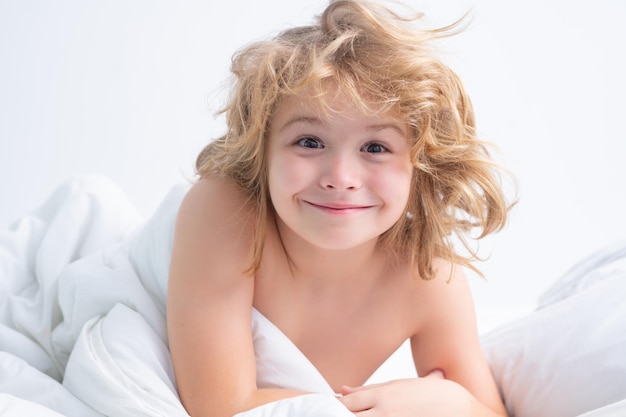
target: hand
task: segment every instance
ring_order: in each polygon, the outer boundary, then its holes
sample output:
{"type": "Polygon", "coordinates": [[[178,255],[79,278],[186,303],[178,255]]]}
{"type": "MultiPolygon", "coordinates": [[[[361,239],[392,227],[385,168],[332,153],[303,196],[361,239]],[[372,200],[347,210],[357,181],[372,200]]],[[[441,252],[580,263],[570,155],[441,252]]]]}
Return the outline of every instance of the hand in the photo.
{"type": "Polygon", "coordinates": [[[390,416],[397,417],[422,415],[431,417],[458,416],[468,415],[471,401],[471,394],[454,381],[445,380],[441,371],[436,370],[421,378],[396,380],[380,384],[358,387],[342,387],[340,401],[358,417],[367,417],[390,416]]]}

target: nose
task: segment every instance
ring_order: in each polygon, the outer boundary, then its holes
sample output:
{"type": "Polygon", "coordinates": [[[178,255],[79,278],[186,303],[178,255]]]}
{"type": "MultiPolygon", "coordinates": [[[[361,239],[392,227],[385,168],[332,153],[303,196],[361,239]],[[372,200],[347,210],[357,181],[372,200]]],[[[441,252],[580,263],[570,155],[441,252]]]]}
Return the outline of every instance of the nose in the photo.
{"type": "Polygon", "coordinates": [[[355,155],[341,153],[330,156],[325,160],[320,180],[320,184],[324,189],[339,190],[356,190],[362,187],[362,167],[355,155]]]}

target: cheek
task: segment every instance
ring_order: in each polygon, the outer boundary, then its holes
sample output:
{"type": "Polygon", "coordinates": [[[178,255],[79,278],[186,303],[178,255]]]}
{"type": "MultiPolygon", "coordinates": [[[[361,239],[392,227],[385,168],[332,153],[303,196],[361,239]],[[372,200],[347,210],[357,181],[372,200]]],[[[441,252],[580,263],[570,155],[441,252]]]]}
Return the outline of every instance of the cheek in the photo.
{"type": "Polygon", "coordinates": [[[410,192],[413,169],[411,165],[403,164],[399,164],[386,167],[374,175],[372,180],[377,188],[386,196],[389,201],[396,205],[401,206],[403,210],[408,201],[410,192]]]}
{"type": "Polygon", "coordinates": [[[300,190],[306,185],[309,171],[308,167],[301,161],[296,158],[291,158],[286,155],[278,155],[268,160],[269,186],[271,195],[286,194],[291,194],[300,190]]]}

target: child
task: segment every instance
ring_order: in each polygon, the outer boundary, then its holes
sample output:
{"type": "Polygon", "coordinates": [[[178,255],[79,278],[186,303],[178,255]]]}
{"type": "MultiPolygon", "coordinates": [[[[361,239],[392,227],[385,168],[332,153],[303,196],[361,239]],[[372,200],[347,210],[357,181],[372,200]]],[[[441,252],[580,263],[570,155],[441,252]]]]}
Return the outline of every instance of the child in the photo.
{"type": "Polygon", "coordinates": [[[199,178],[181,204],[175,232],[168,297],[169,341],[181,400],[191,416],[227,417],[272,401],[305,393],[298,386],[258,387],[251,324],[252,310],[258,311],[284,333],[314,365],[349,410],[358,415],[499,416],[507,415],[479,344],[471,295],[462,270],[476,257],[457,254],[452,239],[479,230],[480,238],[504,226],[508,209],[485,144],[476,137],[472,107],[458,77],[435,57],[427,43],[454,30],[416,31],[409,21],[378,5],[358,1],[332,1],[315,25],[287,30],[270,41],[253,44],[238,53],[231,64],[236,83],[226,109],[228,133],[208,145],[198,158],[199,178]],[[419,378],[399,380],[372,386],[362,386],[373,372],[408,338],[419,378]]]}

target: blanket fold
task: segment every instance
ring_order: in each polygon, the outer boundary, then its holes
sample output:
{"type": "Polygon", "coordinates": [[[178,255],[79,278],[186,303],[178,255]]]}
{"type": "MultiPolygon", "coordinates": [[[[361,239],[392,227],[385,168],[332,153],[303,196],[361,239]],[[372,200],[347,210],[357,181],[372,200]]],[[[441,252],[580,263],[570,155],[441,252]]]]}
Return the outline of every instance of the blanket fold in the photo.
{"type": "Polygon", "coordinates": [[[174,384],[174,376],[167,348],[162,339],[144,319],[139,313],[122,304],[117,304],[103,317],[96,317],[86,323],[73,350],[65,372],[63,385],[75,395],[103,414],[120,417],[148,416],[155,417],[165,417],[188,416],[178,398],[174,384]]]}

